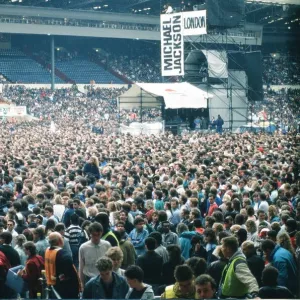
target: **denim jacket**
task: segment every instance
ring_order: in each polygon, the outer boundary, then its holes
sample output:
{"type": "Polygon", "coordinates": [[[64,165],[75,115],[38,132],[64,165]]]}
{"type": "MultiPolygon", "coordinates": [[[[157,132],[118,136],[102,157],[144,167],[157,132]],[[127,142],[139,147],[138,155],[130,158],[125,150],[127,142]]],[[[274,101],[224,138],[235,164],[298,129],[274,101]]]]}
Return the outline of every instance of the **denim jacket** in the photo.
{"type": "MultiPolygon", "coordinates": [[[[95,277],[94,277],[87,282],[84,289],[82,298],[85,299],[105,299],[107,298],[105,294],[105,292],[103,286],[100,281],[100,275],[99,275],[95,277]]],[[[113,276],[113,290],[112,299],[124,299],[127,294],[129,290],[128,284],[127,284],[126,280],[122,277],[113,272],[112,274],[113,276]]]]}

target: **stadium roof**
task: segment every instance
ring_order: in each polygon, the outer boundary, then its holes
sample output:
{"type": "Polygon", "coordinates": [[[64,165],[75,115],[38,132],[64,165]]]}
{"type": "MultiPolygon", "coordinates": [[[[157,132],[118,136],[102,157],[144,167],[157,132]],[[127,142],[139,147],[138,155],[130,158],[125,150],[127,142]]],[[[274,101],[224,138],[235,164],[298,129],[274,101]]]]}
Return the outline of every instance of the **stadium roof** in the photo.
{"type": "MultiPolygon", "coordinates": [[[[205,3],[205,0],[121,0],[0,0],[0,4],[23,5],[28,6],[55,7],[69,9],[90,9],[103,12],[118,12],[138,14],[159,15],[163,9],[163,7],[166,3],[170,3],[172,6],[180,9],[184,7],[188,10],[192,10],[194,5],[205,3]]],[[[297,31],[300,27],[300,0],[245,0],[246,2],[245,18],[247,22],[255,23],[264,25],[268,29],[277,28],[276,30],[280,29],[280,31],[297,31]]]]}

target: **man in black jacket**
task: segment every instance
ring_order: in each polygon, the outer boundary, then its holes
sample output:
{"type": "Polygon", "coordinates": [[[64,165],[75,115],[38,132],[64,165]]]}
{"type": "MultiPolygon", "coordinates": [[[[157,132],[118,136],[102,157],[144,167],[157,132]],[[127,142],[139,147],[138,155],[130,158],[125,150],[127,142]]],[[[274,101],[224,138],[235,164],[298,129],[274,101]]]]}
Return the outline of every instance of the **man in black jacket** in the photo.
{"type": "Polygon", "coordinates": [[[294,299],[293,295],[289,289],[285,287],[277,285],[278,275],[278,270],[275,268],[271,266],[267,267],[266,267],[262,273],[262,287],[260,288],[258,296],[262,299],[294,299]]]}
{"type": "Polygon", "coordinates": [[[138,257],[136,263],[144,272],[144,282],[148,284],[152,285],[154,292],[158,287],[161,283],[161,276],[163,263],[163,259],[160,255],[155,252],[156,245],[156,241],[153,237],[149,237],[145,240],[145,244],[147,251],[146,253],[138,257]]]}
{"type": "Polygon", "coordinates": [[[6,231],[7,232],[2,232],[0,235],[0,251],[3,252],[9,261],[11,265],[11,267],[19,266],[21,264],[19,255],[17,251],[11,246],[12,239],[12,235],[10,232],[6,231]]]}
{"type": "Polygon", "coordinates": [[[260,256],[256,255],[256,252],[254,244],[252,241],[246,241],[242,243],[241,247],[242,251],[246,257],[248,266],[251,272],[256,279],[258,283],[259,287],[263,286],[262,285],[262,279],[261,281],[263,271],[265,266],[264,261],[260,256]]]}

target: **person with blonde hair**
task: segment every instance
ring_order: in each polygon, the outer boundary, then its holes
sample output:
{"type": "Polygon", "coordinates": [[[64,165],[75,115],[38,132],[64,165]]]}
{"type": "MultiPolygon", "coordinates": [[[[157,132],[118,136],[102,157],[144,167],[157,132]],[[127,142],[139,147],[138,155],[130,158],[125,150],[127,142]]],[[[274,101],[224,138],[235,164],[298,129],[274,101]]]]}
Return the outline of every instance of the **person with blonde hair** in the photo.
{"type": "Polygon", "coordinates": [[[270,205],[268,209],[268,214],[269,220],[268,220],[271,225],[274,222],[280,222],[280,218],[278,216],[278,211],[275,205],[270,205]]]}
{"type": "Polygon", "coordinates": [[[83,170],[83,174],[87,176],[92,176],[96,178],[96,179],[100,179],[99,162],[97,157],[95,156],[91,156],[89,160],[84,166],[83,170]]]}
{"type": "Polygon", "coordinates": [[[289,235],[285,232],[278,234],[277,239],[277,243],[282,247],[289,251],[294,257],[295,255],[295,251],[292,245],[289,235]]]}
{"type": "Polygon", "coordinates": [[[116,246],[114,247],[109,248],[105,254],[105,256],[111,259],[113,263],[113,271],[119,275],[124,277],[125,272],[126,271],[120,268],[123,260],[123,252],[120,247],[116,246]]]}

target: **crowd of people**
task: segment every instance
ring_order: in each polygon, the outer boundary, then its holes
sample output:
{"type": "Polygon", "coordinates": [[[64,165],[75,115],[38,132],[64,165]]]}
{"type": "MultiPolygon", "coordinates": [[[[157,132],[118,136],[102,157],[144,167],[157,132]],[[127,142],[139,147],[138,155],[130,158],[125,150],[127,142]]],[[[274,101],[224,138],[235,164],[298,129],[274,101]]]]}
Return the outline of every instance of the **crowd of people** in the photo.
{"type": "Polygon", "coordinates": [[[253,106],[250,107],[249,112],[255,115],[254,121],[259,123],[270,122],[283,131],[286,132],[296,130],[294,131],[300,132],[300,90],[298,89],[284,89],[277,91],[271,89],[265,90],[264,101],[259,101],[255,102],[253,106]]]}
{"type": "Polygon", "coordinates": [[[127,56],[114,55],[110,58],[109,62],[109,66],[117,72],[123,75],[134,82],[151,82],[149,83],[157,82],[161,82],[161,75],[160,66],[159,60],[154,60],[149,56],[143,55],[131,59],[127,56]]]}
{"type": "Polygon", "coordinates": [[[93,133],[88,125],[108,113],[107,128],[115,122],[111,109],[120,89],[103,89],[86,86],[84,94],[75,89],[50,90],[30,89],[21,86],[4,88],[4,96],[19,105],[25,105],[40,120],[14,124],[1,122],[0,130],[0,298],[16,298],[18,292],[21,297],[44,298],[44,290],[40,278],[44,278],[53,291],[65,299],[152,299],[156,296],[166,299],[182,298],[190,299],[242,298],[249,297],[267,299],[299,297],[300,237],[299,136],[292,133],[268,135],[192,132],[177,137],[168,132],[159,136],[110,135],[108,131],[101,135],[93,133]],[[21,291],[11,284],[8,275],[14,267],[20,267],[16,274],[28,286],[21,291]],[[51,132],[49,124],[54,119],[58,130],[51,132]]]}
{"type": "Polygon", "coordinates": [[[284,53],[279,54],[278,53],[266,56],[263,58],[263,83],[266,85],[298,85],[300,82],[300,60],[299,56],[291,55],[284,53]]]}
{"type": "Polygon", "coordinates": [[[6,85],[3,90],[3,97],[11,101],[19,106],[26,106],[29,114],[40,120],[48,121],[52,121],[59,126],[64,123],[73,123],[76,119],[79,124],[88,128],[94,127],[103,128],[102,132],[107,133],[115,132],[119,125],[119,122],[128,126],[131,122],[143,120],[143,122],[154,121],[161,117],[161,112],[159,108],[145,108],[141,109],[137,108],[119,110],[117,104],[117,98],[128,89],[126,87],[118,88],[96,88],[92,86],[86,86],[84,91],[80,92],[76,87],[71,88],[57,89],[54,93],[49,89],[43,89],[27,88],[24,86],[10,86],[6,85]]]}

